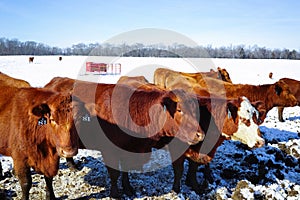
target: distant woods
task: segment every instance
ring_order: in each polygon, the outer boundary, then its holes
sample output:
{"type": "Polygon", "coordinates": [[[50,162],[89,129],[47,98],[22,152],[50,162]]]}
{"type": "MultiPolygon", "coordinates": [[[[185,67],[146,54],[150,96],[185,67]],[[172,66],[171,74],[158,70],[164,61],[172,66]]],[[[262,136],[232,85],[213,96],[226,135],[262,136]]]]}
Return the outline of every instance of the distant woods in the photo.
{"type": "Polygon", "coordinates": [[[211,45],[205,46],[199,46],[191,47],[181,44],[164,45],[164,44],[145,45],[140,43],[134,44],[123,44],[115,45],[106,43],[102,44],[95,43],[93,44],[88,44],[80,43],[67,48],[52,47],[44,44],[31,41],[22,42],[16,39],[12,39],[0,38],[0,55],[81,55],[85,56],[89,55],[98,56],[113,56],[136,57],[184,57],[207,58],[225,58],[248,59],[300,59],[300,52],[295,50],[285,49],[271,49],[264,47],[240,45],[235,46],[213,47],[211,45]]]}

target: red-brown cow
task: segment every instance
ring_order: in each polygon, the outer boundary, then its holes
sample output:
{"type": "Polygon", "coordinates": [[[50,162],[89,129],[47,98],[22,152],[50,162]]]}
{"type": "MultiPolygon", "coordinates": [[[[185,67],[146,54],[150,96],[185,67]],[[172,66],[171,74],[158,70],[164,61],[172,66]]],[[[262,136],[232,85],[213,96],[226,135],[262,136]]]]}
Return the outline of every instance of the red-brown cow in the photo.
{"type": "Polygon", "coordinates": [[[222,69],[218,67],[218,73],[213,70],[209,72],[188,73],[180,72],[169,69],[163,68],[159,68],[155,70],[154,75],[154,82],[155,84],[165,88],[173,89],[177,88],[179,84],[181,89],[183,85],[187,86],[183,89],[189,89],[193,87],[193,85],[197,83],[203,79],[203,78],[208,77],[216,79],[219,79],[229,83],[232,83],[229,74],[226,70],[227,69],[222,69]]]}
{"type": "Polygon", "coordinates": [[[211,68],[210,72],[205,72],[191,73],[179,72],[179,74],[193,79],[197,82],[203,78],[201,77],[208,77],[217,79],[222,80],[226,82],[232,83],[231,79],[229,75],[229,74],[226,69],[222,69],[219,67],[216,69],[219,71],[215,71],[212,69],[211,68]]]}
{"type": "Polygon", "coordinates": [[[96,106],[95,112],[97,116],[97,122],[87,131],[80,135],[84,145],[88,148],[101,150],[111,181],[111,185],[110,196],[119,198],[120,194],[117,185],[117,180],[120,174],[119,167],[119,163],[123,172],[122,179],[123,190],[128,195],[133,195],[133,189],[129,183],[128,170],[141,166],[149,157],[148,153],[159,143],[161,138],[166,137],[176,137],[186,143],[197,143],[203,140],[204,132],[201,130],[195,115],[194,109],[197,109],[197,102],[188,98],[185,92],[181,90],[171,91],[163,90],[155,86],[151,86],[135,88],[121,84],[98,84],[73,80],[65,78],[56,78],[44,87],[53,89],[62,87],[57,85],[68,85],[69,91],[73,90],[73,93],[86,103],[95,102],[96,106]],[[88,138],[94,138],[92,141],[88,138]]]}
{"type": "MultiPolygon", "coordinates": [[[[300,81],[288,78],[284,78],[280,79],[280,81],[284,81],[289,87],[291,92],[296,98],[298,102],[298,105],[300,105],[300,81]]],[[[279,107],[278,108],[278,118],[280,122],[284,122],[283,116],[283,112],[284,108],[285,107],[281,106],[279,107]]]]}
{"type": "Polygon", "coordinates": [[[282,106],[286,107],[293,106],[297,105],[297,100],[293,94],[290,90],[289,85],[284,82],[286,81],[280,80],[272,84],[257,85],[241,84],[232,84],[210,78],[203,78],[199,83],[200,87],[208,89],[212,93],[221,95],[225,96],[229,98],[235,98],[239,96],[246,96],[251,102],[258,101],[262,101],[265,103],[266,113],[274,107],[278,106],[282,106]]]}
{"type": "Polygon", "coordinates": [[[78,137],[75,126],[78,120],[81,120],[81,116],[87,113],[82,102],[77,98],[68,94],[63,95],[46,89],[28,88],[19,88],[7,86],[5,83],[1,82],[0,87],[1,93],[0,100],[0,135],[2,139],[0,141],[0,154],[12,157],[14,162],[14,171],[19,180],[22,190],[22,199],[29,199],[29,191],[31,187],[32,181],[29,168],[33,168],[36,172],[44,175],[47,187],[46,190],[47,199],[54,199],[55,197],[52,186],[52,179],[57,173],[59,166],[59,157],[71,157],[77,154],[78,148],[78,137]]]}
{"type": "Polygon", "coordinates": [[[34,59],[34,57],[29,57],[29,63],[33,63],[34,59]]]}

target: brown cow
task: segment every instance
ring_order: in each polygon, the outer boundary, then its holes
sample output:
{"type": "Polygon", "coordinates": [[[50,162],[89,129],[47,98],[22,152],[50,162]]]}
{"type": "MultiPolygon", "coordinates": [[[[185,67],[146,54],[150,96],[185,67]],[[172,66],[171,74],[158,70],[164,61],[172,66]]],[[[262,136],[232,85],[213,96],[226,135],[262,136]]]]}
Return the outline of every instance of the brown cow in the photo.
{"type": "Polygon", "coordinates": [[[163,68],[159,68],[155,70],[154,77],[154,82],[155,84],[165,88],[169,88],[170,89],[175,88],[179,85],[181,86],[186,85],[185,89],[189,89],[192,88],[193,84],[198,82],[204,78],[207,77],[218,79],[222,80],[229,83],[232,83],[231,78],[230,80],[229,73],[225,70],[227,69],[222,69],[218,66],[218,73],[213,70],[209,72],[188,73],[180,72],[169,69],[163,68]]]}
{"type": "Polygon", "coordinates": [[[59,61],[62,61],[62,57],[60,55],[59,57],[59,61]]]}
{"type": "Polygon", "coordinates": [[[22,87],[31,87],[29,83],[27,81],[19,79],[14,78],[7,75],[1,72],[0,73],[0,81],[4,81],[2,82],[5,83],[10,86],[21,88],[22,87]]]}
{"type": "MultiPolygon", "coordinates": [[[[284,81],[289,87],[291,92],[296,98],[298,102],[298,105],[300,105],[300,81],[288,78],[284,78],[280,79],[280,81],[284,81]]],[[[285,106],[282,106],[278,107],[278,118],[280,122],[284,122],[283,115],[283,111],[285,106]]]]}
{"type": "Polygon", "coordinates": [[[123,171],[122,182],[124,192],[128,195],[133,195],[133,189],[129,183],[128,170],[139,167],[146,162],[152,149],[160,143],[160,139],[164,137],[175,137],[189,144],[194,144],[203,140],[204,133],[199,126],[194,109],[197,109],[197,102],[187,97],[186,93],[182,90],[166,91],[155,86],[151,86],[136,88],[121,84],[98,84],[87,82],[77,81],[66,78],[55,78],[49,83],[45,87],[53,89],[70,87],[68,91],[73,91],[73,93],[87,103],[96,102],[96,107],[95,112],[97,116],[97,121],[92,128],[80,135],[86,148],[97,149],[101,151],[105,163],[111,180],[110,196],[115,197],[120,197],[117,184],[117,180],[120,174],[119,165],[123,171]],[[134,156],[128,157],[128,154],[134,153],[134,156]],[[59,87],[65,84],[68,87],[59,87]],[[90,137],[94,138],[91,142],[90,137]]]}
{"type": "MultiPolygon", "coordinates": [[[[217,149],[222,143],[226,139],[238,140],[247,145],[251,148],[256,147],[260,147],[264,144],[264,140],[260,137],[257,123],[259,122],[260,113],[255,109],[245,97],[241,98],[228,100],[223,98],[214,98],[202,97],[203,93],[206,97],[208,92],[202,90],[194,97],[198,99],[200,114],[199,123],[202,129],[206,134],[204,142],[199,143],[188,148],[183,155],[173,163],[174,175],[174,180],[173,189],[176,193],[180,191],[180,181],[183,170],[183,162],[185,158],[190,158],[194,162],[192,162],[189,175],[191,182],[189,182],[193,189],[197,188],[196,174],[195,173],[198,165],[195,162],[202,164],[208,164],[212,159],[217,149]]],[[[124,83],[138,87],[140,87],[149,85],[146,81],[138,82],[143,79],[137,77],[125,77],[118,81],[124,83]]],[[[171,143],[169,148],[172,158],[177,158],[178,148],[183,145],[179,142],[175,143],[171,143]]],[[[260,108],[265,109],[262,102],[256,102],[256,106],[260,108]]],[[[181,148],[186,148],[186,145],[181,148]]]]}
{"type": "Polygon", "coordinates": [[[229,74],[225,68],[221,69],[220,67],[216,68],[218,69],[218,73],[219,73],[218,79],[220,79],[226,82],[232,83],[231,79],[229,74]],[[220,76],[222,77],[219,77],[220,76]]]}
{"type": "Polygon", "coordinates": [[[54,199],[55,197],[53,190],[52,183],[53,178],[57,173],[59,166],[59,157],[71,157],[77,154],[78,148],[78,136],[75,127],[75,123],[80,120],[82,115],[87,112],[83,106],[83,103],[77,98],[68,94],[63,95],[46,89],[28,88],[19,88],[7,86],[5,83],[1,82],[0,87],[1,93],[0,100],[0,135],[2,139],[0,141],[0,154],[13,157],[14,166],[14,174],[18,177],[22,190],[22,199],[29,199],[29,191],[31,187],[32,181],[29,168],[33,168],[36,172],[44,175],[46,182],[46,193],[47,199],[54,199]]]}
{"type": "Polygon", "coordinates": [[[33,63],[34,57],[29,57],[29,63],[33,63]]]}
{"type": "Polygon", "coordinates": [[[226,69],[222,69],[219,67],[216,69],[218,70],[217,72],[212,69],[211,68],[210,72],[206,72],[190,73],[179,72],[181,75],[195,79],[196,83],[197,82],[203,78],[201,77],[208,77],[222,80],[226,82],[232,83],[231,79],[229,75],[229,74],[226,69]]]}
{"type": "Polygon", "coordinates": [[[199,83],[200,87],[207,89],[212,93],[217,94],[222,96],[223,95],[229,98],[235,98],[239,96],[246,96],[251,102],[258,101],[262,101],[265,103],[266,113],[274,107],[278,106],[282,106],[286,107],[293,106],[297,105],[297,100],[293,94],[290,90],[289,85],[284,82],[286,81],[280,80],[272,84],[257,85],[241,84],[232,84],[210,78],[203,78],[199,83]]]}

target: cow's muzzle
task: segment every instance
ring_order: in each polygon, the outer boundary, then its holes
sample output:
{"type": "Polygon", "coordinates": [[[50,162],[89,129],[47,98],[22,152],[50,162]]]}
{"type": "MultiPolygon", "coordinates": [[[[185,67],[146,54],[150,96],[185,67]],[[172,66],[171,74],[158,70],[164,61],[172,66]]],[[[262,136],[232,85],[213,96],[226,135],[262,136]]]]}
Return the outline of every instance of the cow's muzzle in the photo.
{"type": "Polygon", "coordinates": [[[196,132],[195,135],[195,139],[194,137],[193,141],[189,142],[189,145],[193,145],[198,143],[204,140],[205,134],[204,134],[200,132],[196,132]]]}
{"type": "Polygon", "coordinates": [[[264,139],[261,139],[260,141],[259,139],[255,145],[255,148],[259,148],[263,146],[264,146],[265,142],[264,139]]]}
{"type": "Polygon", "coordinates": [[[71,157],[75,156],[78,152],[78,148],[57,148],[58,153],[60,157],[68,158],[71,157]]]}

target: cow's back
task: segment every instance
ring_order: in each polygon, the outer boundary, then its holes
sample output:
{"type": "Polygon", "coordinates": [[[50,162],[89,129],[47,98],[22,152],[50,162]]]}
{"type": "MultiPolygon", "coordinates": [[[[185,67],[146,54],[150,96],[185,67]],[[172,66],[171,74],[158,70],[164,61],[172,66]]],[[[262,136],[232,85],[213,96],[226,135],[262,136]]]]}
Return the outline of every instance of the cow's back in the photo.
{"type": "Polygon", "coordinates": [[[30,87],[30,85],[27,81],[11,77],[1,72],[0,73],[0,81],[2,81],[2,84],[6,84],[10,86],[21,88],[22,87],[30,87]]]}
{"type": "Polygon", "coordinates": [[[2,81],[0,81],[0,92],[1,90],[0,97],[0,137],[2,138],[0,141],[0,154],[6,155],[10,156],[10,151],[8,148],[9,129],[10,123],[11,118],[13,113],[11,111],[13,108],[11,102],[13,98],[14,94],[19,90],[16,88],[11,87],[4,85],[6,84],[1,84],[2,81]]]}
{"type": "Polygon", "coordinates": [[[44,88],[46,88],[59,92],[69,92],[73,90],[75,81],[76,80],[64,77],[54,77],[51,81],[44,86],[44,88]]]}

